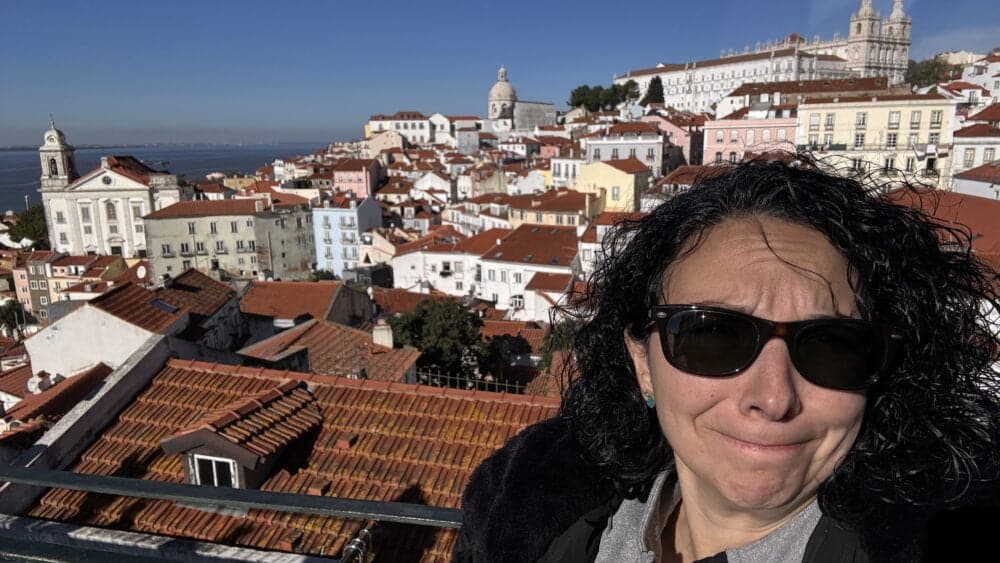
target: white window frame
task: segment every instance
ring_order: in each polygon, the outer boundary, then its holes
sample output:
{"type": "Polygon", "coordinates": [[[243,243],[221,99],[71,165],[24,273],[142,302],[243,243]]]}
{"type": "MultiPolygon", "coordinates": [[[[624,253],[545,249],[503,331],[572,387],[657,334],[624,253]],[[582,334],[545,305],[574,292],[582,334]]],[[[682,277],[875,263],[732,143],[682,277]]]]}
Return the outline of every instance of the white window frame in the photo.
{"type": "Polygon", "coordinates": [[[238,468],[235,461],[231,459],[200,454],[192,454],[192,472],[195,484],[204,485],[199,469],[198,460],[203,459],[212,462],[213,473],[212,478],[213,482],[208,484],[208,486],[219,486],[217,483],[217,476],[215,466],[216,462],[229,464],[230,468],[232,480],[232,488],[240,488],[238,476],[238,468]]]}

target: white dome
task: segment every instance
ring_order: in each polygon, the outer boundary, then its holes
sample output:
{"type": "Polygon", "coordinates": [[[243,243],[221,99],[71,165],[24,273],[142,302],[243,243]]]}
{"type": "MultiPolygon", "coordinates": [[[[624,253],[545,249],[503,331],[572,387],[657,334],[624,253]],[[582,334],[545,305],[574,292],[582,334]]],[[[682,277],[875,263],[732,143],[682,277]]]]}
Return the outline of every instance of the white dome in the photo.
{"type": "Polygon", "coordinates": [[[517,101],[516,92],[512,85],[508,82],[505,68],[501,65],[498,75],[498,80],[491,88],[489,92],[488,98],[490,102],[495,101],[517,101]]]}

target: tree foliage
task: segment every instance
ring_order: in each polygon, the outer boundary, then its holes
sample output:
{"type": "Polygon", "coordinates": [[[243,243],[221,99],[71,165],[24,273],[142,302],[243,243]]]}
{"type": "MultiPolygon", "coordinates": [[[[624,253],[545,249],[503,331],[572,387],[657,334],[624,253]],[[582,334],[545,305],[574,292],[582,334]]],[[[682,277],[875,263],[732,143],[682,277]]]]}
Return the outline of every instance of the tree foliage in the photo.
{"type": "Polygon", "coordinates": [[[664,92],[661,78],[659,76],[655,76],[650,82],[645,95],[640,102],[641,105],[647,105],[651,103],[664,103],[664,92]]]}
{"type": "Polygon", "coordinates": [[[413,312],[393,317],[388,320],[395,339],[420,350],[422,355],[418,363],[421,367],[436,369],[450,375],[469,376],[470,367],[476,367],[485,355],[485,347],[480,337],[481,319],[457,301],[449,299],[428,299],[420,302],[413,312]]]}
{"type": "Polygon", "coordinates": [[[20,340],[23,335],[20,327],[26,322],[26,314],[21,304],[15,299],[9,300],[0,307],[0,327],[6,327],[16,339],[20,340]]]}
{"type": "Polygon", "coordinates": [[[44,213],[43,205],[39,204],[30,208],[25,212],[19,215],[17,224],[11,227],[8,233],[11,240],[16,242],[26,238],[38,243],[47,239],[47,230],[44,213]]]}
{"type": "Polygon", "coordinates": [[[951,80],[954,73],[960,73],[962,68],[961,65],[949,65],[946,60],[934,57],[920,61],[909,60],[905,80],[909,84],[914,87],[923,87],[943,82],[947,82],[951,80]]]}
{"type": "Polygon", "coordinates": [[[584,106],[590,111],[613,109],[623,102],[636,101],[640,95],[637,82],[630,80],[623,84],[613,84],[609,87],[582,85],[577,87],[571,91],[570,98],[567,103],[572,107],[584,106]]]}
{"type": "Polygon", "coordinates": [[[539,368],[545,368],[549,367],[554,353],[560,350],[565,350],[570,349],[573,338],[580,327],[582,323],[578,320],[573,318],[567,318],[552,325],[549,331],[545,334],[541,351],[541,359],[539,363],[539,368]]]}

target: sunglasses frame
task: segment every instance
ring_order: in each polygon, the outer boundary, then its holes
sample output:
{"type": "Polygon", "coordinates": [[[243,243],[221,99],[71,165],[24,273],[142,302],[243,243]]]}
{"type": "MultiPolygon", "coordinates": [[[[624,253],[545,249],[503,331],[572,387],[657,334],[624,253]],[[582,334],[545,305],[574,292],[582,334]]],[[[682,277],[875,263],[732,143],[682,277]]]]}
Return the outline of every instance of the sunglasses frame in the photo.
{"type": "Polygon", "coordinates": [[[726,377],[736,375],[746,370],[756,361],[764,347],[771,339],[778,337],[785,341],[791,361],[801,376],[814,384],[827,388],[848,391],[863,390],[876,384],[892,364],[904,337],[901,331],[891,326],[874,323],[860,319],[838,318],[828,318],[786,322],[772,321],[729,309],[704,305],[676,304],[651,306],[649,313],[649,321],[646,328],[656,325],[664,357],[672,366],[686,373],[706,377],[726,377]],[[723,373],[699,373],[675,364],[667,352],[664,341],[666,333],[665,326],[674,315],[689,311],[704,311],[737,318],[749,322],[755,329],[755,352],[743,365],[723,373]],[[862,385],[844,386],[832,386],[815,381],[800,368],[796,359],[799,334],[804,330],[823,325],[853,325],[863,327],[881,336],[883,349],[882,357],[877,368],[862,385]]]}

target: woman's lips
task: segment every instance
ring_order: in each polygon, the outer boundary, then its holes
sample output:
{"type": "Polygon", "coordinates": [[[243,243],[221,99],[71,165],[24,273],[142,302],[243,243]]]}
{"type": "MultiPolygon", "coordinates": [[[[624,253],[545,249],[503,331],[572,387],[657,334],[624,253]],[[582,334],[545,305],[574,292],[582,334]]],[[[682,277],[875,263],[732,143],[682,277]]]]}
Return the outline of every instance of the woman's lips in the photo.
{"type": "Polygon", "coordinates": [[[750,438],[740,438],[724,432],[716,431],[725,441],[734,447],[744,450],[757,453],[788,454],[797,452],[808,440],[799,441],[750,438]]]}

